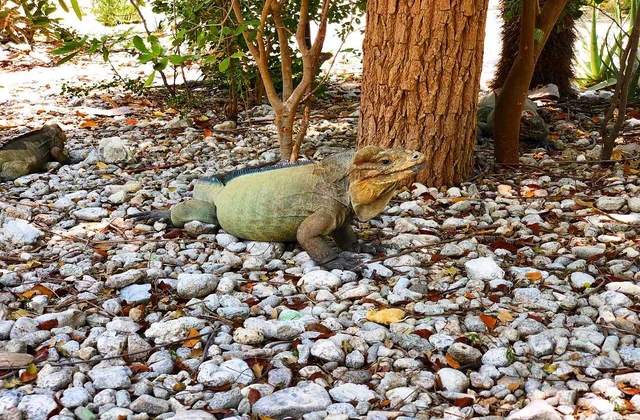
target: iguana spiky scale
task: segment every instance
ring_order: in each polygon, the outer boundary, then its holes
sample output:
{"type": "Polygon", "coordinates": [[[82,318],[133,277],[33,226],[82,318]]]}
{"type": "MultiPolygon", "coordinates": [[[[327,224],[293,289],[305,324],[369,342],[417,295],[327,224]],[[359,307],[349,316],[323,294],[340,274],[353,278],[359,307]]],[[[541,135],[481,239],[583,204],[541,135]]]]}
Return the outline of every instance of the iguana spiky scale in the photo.
{"type": "Polygon", "coordinates": [[[170,212],[145,212],[132,215],[132,219],[145,220],[169,218],[174,225],[180,227],[189,221],[197,220],[202,222],[217,223],[227,232],[240,238],[251,240],[284,242],[297,240],[313,259],[328,266],[340,267],[345,262],[337,259],[337,254],[323,237],[331,235],[338,248],[351,251],[356,250],[357,240],[349,224],[354,217],[365,222],[380,213],[388,203],[398,185],[410,179],[416,171],[424,166],[425,158],[421,153],[400,149],[383,149],[373,146],[368,146],[356,152],[347,152],[331,156],[318,163],[308,164],[280,165],[255,171],[247,171],[229,174],[223,177],[199,180],[194,187],[193,199],[173,206],[170,212]]]}
{"type": "Polygon", "coordinates": [[[0,144],[0,179],[7,179],[12,180],[28,174],[42,169],[46,163],[55,160],[63,163],[69,160],[64,148],[66,138],[65,134],[57,124],[51,125],[46,125],[41,129],[22,135],[0,144]]]}

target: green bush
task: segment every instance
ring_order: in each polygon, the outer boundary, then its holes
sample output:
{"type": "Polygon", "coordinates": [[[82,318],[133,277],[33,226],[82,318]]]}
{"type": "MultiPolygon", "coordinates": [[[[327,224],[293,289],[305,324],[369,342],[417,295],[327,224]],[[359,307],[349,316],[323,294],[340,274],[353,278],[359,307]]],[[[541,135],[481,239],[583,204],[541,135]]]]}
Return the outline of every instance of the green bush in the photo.
{"type": "Polygon", "coordinates": [[[140,18],[134,6],[127,0],[93,0],[91,9],[97,20],[107,26],[114,26],[122,24],[128,24],[141,22],[140,18]]]}

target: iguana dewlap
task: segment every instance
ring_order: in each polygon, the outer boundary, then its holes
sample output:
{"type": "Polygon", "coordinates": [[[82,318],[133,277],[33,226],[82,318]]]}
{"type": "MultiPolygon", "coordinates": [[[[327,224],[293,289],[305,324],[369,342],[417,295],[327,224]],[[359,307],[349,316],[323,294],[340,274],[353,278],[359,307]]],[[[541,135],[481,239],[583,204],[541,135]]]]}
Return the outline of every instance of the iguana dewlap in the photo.
{"type": "Polygon", "coordinates": [[[6,179],[13,180],[22,176],[41,170],[49,161],[54,160],[64,163],[69,160],[64,148],[66,138],[65,134],[57,124],[46,125],[41,129],[14,138],[5,143],[0,144],[0,179],[6,179]]]}
{"type": "Polygon", "coordinates": [[[234,236],[247,240],[285,242],[297,240],[313,260],[329,267],[342,267],[345,263],[323,237],[330,235],[339,248],[350,251],[357,251],[357,239],[350,225],[354,217],[362,221],[369,220],[382,212],[399,185],[408,180],[425,165],[425,156],[418,152],[401,149],[383,149],[373,146],[368,146],[356,152],[349,152],[333,155],[318,163],[283,164],[255,171],[238,171],[222,177],[198,180],[195,186],[192,199],[174,206],[169,212],[155,211],[135,214],[129,217],[139,220],[170,218],[173,225],[180,227],[186,223],[195,220],[207,223],[215,223],[234,236]]]}

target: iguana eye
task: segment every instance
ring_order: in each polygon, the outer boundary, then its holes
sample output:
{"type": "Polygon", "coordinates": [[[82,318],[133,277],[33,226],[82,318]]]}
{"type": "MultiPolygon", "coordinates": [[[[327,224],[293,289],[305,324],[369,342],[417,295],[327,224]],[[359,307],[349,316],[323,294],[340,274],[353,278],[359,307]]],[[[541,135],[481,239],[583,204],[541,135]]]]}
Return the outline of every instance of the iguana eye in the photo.
{"type": "Polygon", "coordinates": [[[383,159],[379,162],[382,163],[380,164],[387,165],[391,164],[391,160],[389,159],[383,159]]]}

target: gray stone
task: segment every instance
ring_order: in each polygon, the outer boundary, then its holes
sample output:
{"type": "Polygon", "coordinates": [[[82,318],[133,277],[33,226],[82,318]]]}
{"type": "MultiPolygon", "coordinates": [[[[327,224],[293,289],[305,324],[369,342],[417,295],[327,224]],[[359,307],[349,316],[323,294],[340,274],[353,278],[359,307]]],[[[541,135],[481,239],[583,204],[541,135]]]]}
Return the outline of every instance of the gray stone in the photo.
{"type": "Polygon", "coordinates": [[[469,280],[491,280],[504,278],[504,272],[496,262],[490,257],[481,257],[483,258],[478,258],[465,262],[465,267],[469,280]]]}
{"type": "Polygon", "coordinates": [[[531,352],[534,357],[539,358],[548,355],[552,354],[554,350],[555,344],[552,338],[544,334],[537,334],[529,337],[528,342],[529,347],[531,352]]]}
{"type": "Polygon", "coordinates": [[[170,411],[170,407],[169,402],[165,401],[165,400],[148,395],[142,395],[135,400],[130,403],[129,408],[135,412],[140,413],[146,413],[152,415],[156,415],[164,413],[170,411]]]}
{"type": "Polygon", "coordinates": [[[6,241],[18,247],[36,244],[41,237],[44,236],[44,232],[38,229],[25,220],[19,219],[7,219],[0,231],[0,233],[6,241]]]}
{"type": "Polygon", "coordinates": [[[617,211],[621,209],[626,203],[626,198],[622,197],[608,196],[601,196],[596,200],[595,205],[598,209],[605,211],[617,211]]]}
{"type": "Polygon", "coordinates": [[[375,394],[366,385],[362,385],[350,383],[344,383],[329,390],[329,394],[334,401],[341,402],[350,402],[354,401],[359,402],[368,401],[375,398],[375,394]]]}
{"type": "Polygon", "coordinates": [[[133,269],[120,273],[108,276],[105,282],[105,288],[111,288],[120,289],[130,285],[136,283],[146,277],[146,275],[144,271],[136,269],[133,269]]]}
{"type": "Polygon", "coordinates": [[[234,388],[226,392],[219,392],[215,393],[213,397],[210,401],[208,407],[213,410],[216,410],[232,408],[237,408],[239,404],[243,397],[241,392],[239,388],[234,388]]]}
{"type": "Polygon", "coordinates": [[[559,413],[546,401],[537,400],[531,402],[526,406],[520,410],[518,410],[507,417],[507,420],[562,420],[563,416],[559,413]]]}
{"type": "Polygon", "coordinates": [[[101,369],[93,369],[87,373],[92,380],[95,388],[100,390],[105,389],[127,389],[131,384],[130,376],[132,374],[130,369],[125,366],[115,366],[101,369]]]}
{"type": "Polygon", "coordinates": [[[455,369],[449,368],[445,368],[438,370],[437,375],[439,377],[442,387],[445,391],[454,392],[458,392],[465,393],[469,386],[469,380],[465,374],[455,369]]]}
{"type": "Polygon", "coordinates": [[[618,349],[618,353],[624,364],[631,367],[640,367],[640,349],[632,346],[623,346],[618,349]]]}
{"type": "Polygon", "coordinates": [[[58,406],[53,397],[49,395],[43,395],[33,394],[23,396],[17,408],[24,416],[26,420],[46,420],[52,412],[58,408],[58,406]]]}
{"type": "Polygon", "coordinates": [[[311,355],[320,359],[324,361],[334,362],[338,362],[340,363],[344,361],[345,355],[342,349],[337,346],[334,342],[328,339],[320,339],[315,342],[311,348],[311,355]]]}
{"type": "Polygon", "coordinates": [[[204,297],[214,292],[218,285],[218,277],[212,274],[196,274],[182,273],[178,275],[177,290],[178,295],[184,298],[204,297]]]}
{"type": "Polygon", "coordinates": [[[324,410],[332,403],[328,393],[323,387],[312,382],[305,382],[299,384],[295,387],[283,389],[272,394],[261,398],[252,406],[253,414],[260,416],[265,416],[275,418],[291,417],[296,418],[302,418],[304,414],[324,410]]]}
{"type": "Polygon", "coordinates": [[[476,348],[463,343],[453,343],[448,350],[448,354],[457,362],[462,366],[478,363],[482,359],[482,355],[481,351],[476,348]]]}
{"type": "Polygon", "coordinates": [[[128,147],[124,143],[120,137],[113,137],[103,138],[98,145],[98,151],[102,159],[106,163],[124,163],[131,159],[131,153],[128,147]]]}
{"type": "Polygon", "coordinates": [[[483,365],[489,365],[499,367],[505,367],[511,365],[512,361],[508,355],[508,349],[504,347],[489,349],[482,357],[482,361],[483,365]]]}

